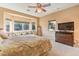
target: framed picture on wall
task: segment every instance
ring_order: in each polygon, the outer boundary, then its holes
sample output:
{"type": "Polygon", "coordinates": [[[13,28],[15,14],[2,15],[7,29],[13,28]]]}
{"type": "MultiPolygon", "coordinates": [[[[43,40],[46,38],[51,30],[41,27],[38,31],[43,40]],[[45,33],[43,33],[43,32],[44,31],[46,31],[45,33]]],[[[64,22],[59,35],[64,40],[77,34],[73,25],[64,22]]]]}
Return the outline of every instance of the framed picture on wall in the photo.
{"type": "Polygon", "coordinates": [[[51,20],[49,21],[48,22],[48,30],[50,31],[54,31],[56,28],[56,20],[51,20]]]}

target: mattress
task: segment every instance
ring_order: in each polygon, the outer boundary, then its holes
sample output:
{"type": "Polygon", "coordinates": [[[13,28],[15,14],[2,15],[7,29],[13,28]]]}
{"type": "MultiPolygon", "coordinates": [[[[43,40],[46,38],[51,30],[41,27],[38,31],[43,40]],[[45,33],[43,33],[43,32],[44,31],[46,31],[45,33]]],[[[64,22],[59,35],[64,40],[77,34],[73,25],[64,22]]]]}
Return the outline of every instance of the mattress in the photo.
{"type": "Polygon", "coordinates": [[[52,46],[49,39],[44,38],[36,35],[25,35],[23,36],[18,36],[12,37],[9,39],[4,40],[0,42],[0,56],[40,56],[47,55],[50,50],[51,50],[52,46]]]}

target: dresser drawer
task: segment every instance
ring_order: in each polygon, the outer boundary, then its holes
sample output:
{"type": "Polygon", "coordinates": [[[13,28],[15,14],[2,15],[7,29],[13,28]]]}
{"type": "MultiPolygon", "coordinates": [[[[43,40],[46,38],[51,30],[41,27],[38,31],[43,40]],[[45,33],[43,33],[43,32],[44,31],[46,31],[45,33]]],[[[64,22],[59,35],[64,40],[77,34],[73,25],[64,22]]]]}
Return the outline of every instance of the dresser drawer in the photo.
{"type": "Polygon", "coordinates": [[[56,32],[56,42],[58,42],[68,45],[73,46],[73,40],[74,42],[73,37],[73,33],[70,33],[66,32],[68,33],[62,32],[56,32]]]}

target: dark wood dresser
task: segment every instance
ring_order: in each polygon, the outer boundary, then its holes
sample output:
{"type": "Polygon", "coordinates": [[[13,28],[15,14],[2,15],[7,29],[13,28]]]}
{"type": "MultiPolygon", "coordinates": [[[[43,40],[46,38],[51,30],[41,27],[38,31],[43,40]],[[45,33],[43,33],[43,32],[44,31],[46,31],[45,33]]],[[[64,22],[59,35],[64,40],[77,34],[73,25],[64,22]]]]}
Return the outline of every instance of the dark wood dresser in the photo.
{"type": "Polygon", "coordinates": [[[73,32],[61,31],[56,31],[55,37],[56,36],[55,38],[57,39],[54,41],[61,43],[71,46],[73,46],[74,42],[74,33],[73,32]]]}

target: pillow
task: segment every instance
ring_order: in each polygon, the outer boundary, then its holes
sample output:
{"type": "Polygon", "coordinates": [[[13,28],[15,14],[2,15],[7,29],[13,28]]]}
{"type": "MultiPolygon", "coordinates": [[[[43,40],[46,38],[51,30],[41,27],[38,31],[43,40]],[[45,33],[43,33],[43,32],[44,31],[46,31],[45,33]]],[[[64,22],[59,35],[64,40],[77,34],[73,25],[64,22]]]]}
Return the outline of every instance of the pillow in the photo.
{"type": "Polygon", "coordinates": [[[4,39],[0,36],[0,45],[3,43],[4,39]]]}
{"type": "Polygon", "coordinates": [[[0,35],[0,40],[4,40],[3,39],[0,35]]]}
{"type": "Polygon", "coordinates": [[[0,44],[2,44],[5,39],[1,36],[0,37],[0,44]]]}
{"type": "Polygon", "coordinates": [[[8,34],[4,33],[5,32],[0,30],[0,37],[2,37],[2,39],[8,39],[9,38],[8,34]]]}
{"type": "Polygon", "coordinates": [[[8,37],[4,35],[0,35],[2,39],[8,39],[8,37]]]}
{"type": "Polygon", "coordinates": [[[26,35],[30,33],[26,32],[26,35]]]}

